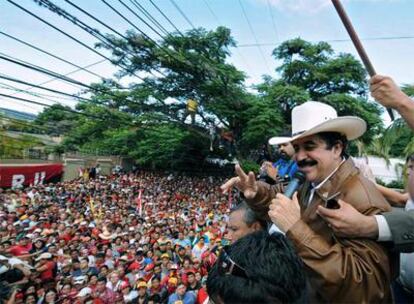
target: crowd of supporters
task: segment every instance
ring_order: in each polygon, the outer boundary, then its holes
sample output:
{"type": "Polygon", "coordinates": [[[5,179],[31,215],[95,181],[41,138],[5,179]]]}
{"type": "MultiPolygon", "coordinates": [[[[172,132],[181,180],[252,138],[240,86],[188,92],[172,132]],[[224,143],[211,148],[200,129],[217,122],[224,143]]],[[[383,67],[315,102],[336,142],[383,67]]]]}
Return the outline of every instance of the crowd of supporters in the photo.
{"type": "Polygon", "coordinates": [[[223,179],[215,177],[198,178],[145,172],[133,174],[115,174],[110,177],[97,176],[94,180],[82,177],[74,181],[35,186],[24,189],[0,189],[0,291],[0,299],[8,303],[203,303],[207,297],[205,285],[208,271],[216,259],[219,248],[228,243],[226,236],[226,224],[230,198],[220,194],[219,187],[223,179]]]}

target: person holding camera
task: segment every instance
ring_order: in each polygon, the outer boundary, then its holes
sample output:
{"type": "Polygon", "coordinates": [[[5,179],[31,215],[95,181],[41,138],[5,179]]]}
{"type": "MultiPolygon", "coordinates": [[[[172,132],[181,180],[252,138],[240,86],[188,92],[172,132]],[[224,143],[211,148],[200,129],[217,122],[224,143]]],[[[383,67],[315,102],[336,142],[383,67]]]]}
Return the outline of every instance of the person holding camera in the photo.
{"type": "Polygon", "coordinates": [[[273,184],[280,181],[284,182],[288,182],[298,170],[298,166],[294,158],[295,151],[292,145],[289,141],[290,137],[273,137],[269,139],[269,144],[278,148],[278,153],[279,158],[273,163],[266,161],[263,162],[261,168],[261,175],[258,179],[268,183],[273,184]]]}

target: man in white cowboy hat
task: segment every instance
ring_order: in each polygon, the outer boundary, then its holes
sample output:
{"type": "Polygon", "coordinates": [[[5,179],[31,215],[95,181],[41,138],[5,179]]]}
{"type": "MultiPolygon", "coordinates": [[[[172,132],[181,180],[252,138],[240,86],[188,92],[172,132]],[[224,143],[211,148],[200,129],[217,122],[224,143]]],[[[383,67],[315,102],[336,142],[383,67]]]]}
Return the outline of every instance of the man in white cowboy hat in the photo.
{"type": "Polygon", "coordinates": [[[319,205],[335,207],[336,200],[342,199],[353,205],[356,209],[365,214],[374,214],[391,210],[390,206],[376,188],[374,184],[362,176],[351,159],[347,157],[345,150],[348,141],[359,137],[366,131],[366,123],[358,117],[338,117],[334,107],[318,102],[310,101],[292,109],[292,136],[290,140],[295,149],[295,156],[299,169],[306,176],[306,181],[293,196],[292,200],[282,194],[284,189],[280,183],[273,186],[257,181],[251,171],[247,176],[240,167],[236,166],[237,177],[232,178],[221,187],[224,192],[235,186],[243,193],[251,208],[263,217],[271,220],[292,242],[298,254],[305,264],[310,284],[309,297],[311,302],[360,303],[388,303],[392,301],[390,287],[394,260],[380,244],[368,239],[341,238],[334,235],[332,229],[316,212],[319,205]]]}

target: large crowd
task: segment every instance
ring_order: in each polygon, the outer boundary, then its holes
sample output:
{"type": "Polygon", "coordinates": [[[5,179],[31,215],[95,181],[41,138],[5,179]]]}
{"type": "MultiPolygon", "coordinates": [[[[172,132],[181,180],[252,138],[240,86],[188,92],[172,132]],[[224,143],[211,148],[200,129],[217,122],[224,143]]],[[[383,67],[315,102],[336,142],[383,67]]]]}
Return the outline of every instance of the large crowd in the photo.
{"type": "Polygon", "coordinates": [[[209,177],[204,178],[143,172],[132,174],[115,174],[109,177],[97,176],[94,180],[83,177],[73,181],[18,189],[0,190],[0,264],[1,298],[7,303],[174,303],[203,303],[207,297],[205,285],[209,268],[215,263],[219,248],[227,243],[226,234],[226,217],[228,213],[229,197],[221,195],[218,188],[224,179],[209,177]]]}

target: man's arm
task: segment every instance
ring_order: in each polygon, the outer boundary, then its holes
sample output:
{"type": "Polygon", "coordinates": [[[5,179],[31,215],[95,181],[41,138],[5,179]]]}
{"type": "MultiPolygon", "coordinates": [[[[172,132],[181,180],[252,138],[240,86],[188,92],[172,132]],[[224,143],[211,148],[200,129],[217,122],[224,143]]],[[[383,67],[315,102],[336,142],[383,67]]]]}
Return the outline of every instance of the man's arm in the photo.
{"type": "Polygon", "coordinates": [[[269,220],[268,212],[271,199],[275,198],[277,193],[283,192],[283,185],[279,183],[272,185],[262,182],[256,180],[253,172],[245,173],[239,165],[235,165],[235,169],[237,176],[232,178],[225,183],[221,186],[221,190],[225,193],[231,191],[232,187],[236,187],[239,191],[243,193],[247,203],[251,209],[255,212],[260,219],[269,220]]]}
{"type": "Polygon", "coordinates": [[[387,212],[382,214],[385,218],[387,222],[392,235],[392,239],[394,246],[394,250],[401,252],[414,252],[414,210],[404,211],[406,210],[393,210],[395,211],[387,212]]]}
{"type": "Polygon", "coordinates": [[[414,103],[409,96],[408,96],[403,92],[401,90],[390,77],[378,75],[376,75],[371,78],[370,83],[370,87],[371,95],[380,103],[384,106],[391,108],[395,110],[400,114],[410,127],[414,130],[414,103]]]}
{"type": "Polygon", "coordinates": [[[395,210],[388,212],[382,213],[382,215],[371,216],[362,214],[351,205],[339,199],[340,208],[334,210],[319,206],[317,213],[327,221],[334,231],[336,235],[340,236],[366,238],[384,240],[390,241],[393,246],[393,250],[400,252],[414,252],[414,210],[407,211],[401,210],[395,210]],[[379,223],[376,217],[383,216],[385,219],[384,226],[380,230],[379,223]],[[380,232],[389,230],[391,234],[388,239],[384,239],[380,232]]]}

